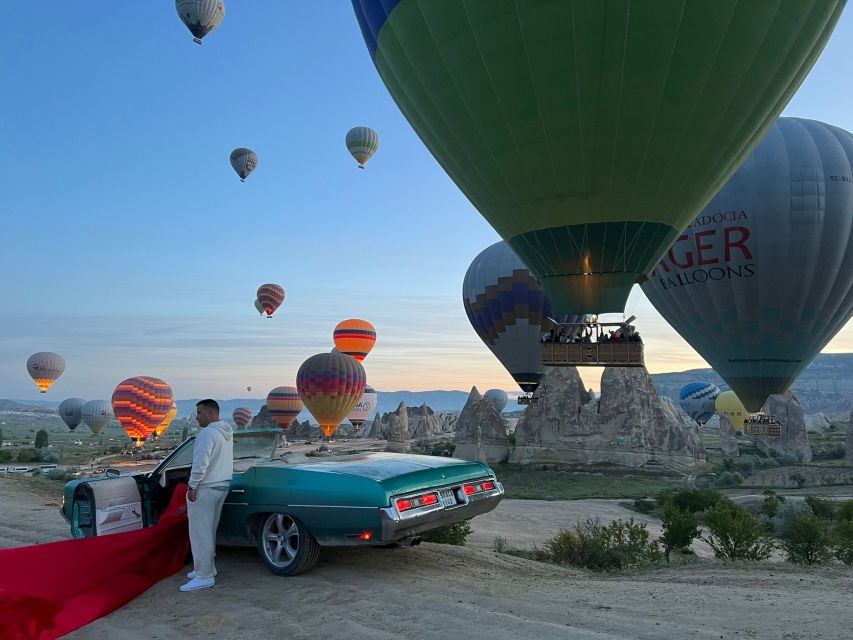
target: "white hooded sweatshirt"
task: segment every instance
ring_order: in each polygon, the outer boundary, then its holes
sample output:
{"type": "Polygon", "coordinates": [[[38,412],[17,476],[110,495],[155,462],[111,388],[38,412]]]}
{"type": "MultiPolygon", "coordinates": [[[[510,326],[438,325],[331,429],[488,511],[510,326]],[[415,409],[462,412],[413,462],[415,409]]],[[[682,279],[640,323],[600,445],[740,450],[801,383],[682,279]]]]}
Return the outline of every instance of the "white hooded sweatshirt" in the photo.
{"type": "Polygon", "coordinates": [[[230,482],[233,475],[233,437],[232,427],[227,423],[221,420],[212,423],[201,429],[195,440],[192,468],[188,483],[189,489],[195,489],[200,485],[209,485],[230,482]]]}

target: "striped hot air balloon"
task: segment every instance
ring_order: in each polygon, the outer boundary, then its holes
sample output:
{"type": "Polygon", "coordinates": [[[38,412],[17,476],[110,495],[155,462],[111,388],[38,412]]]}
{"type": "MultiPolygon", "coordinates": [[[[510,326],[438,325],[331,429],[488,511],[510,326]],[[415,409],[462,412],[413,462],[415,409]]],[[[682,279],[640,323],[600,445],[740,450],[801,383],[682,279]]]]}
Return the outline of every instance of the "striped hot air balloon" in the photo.
{"type": "Polygon", "coordinates": [[[170,386],[164,381],[153,377],[139,376],[124,380],[117,386],[112,395],[112,405],[114,413],[121,425],[138,446],[162,424],[173,406],[173,395],[170,386]]]}
{"type": "Polygon", "coordinates": [[[364,165],[371,159],[378,149],[379,145],[379,136],[373,129],[363,126],[360,126],[350,129],[346,136],[346,146],[350,153],[357,160],[359,169],[364,169],[364,165]]]}
{"type": "Polygon", "coordinates": [[[254,302],[254,306],[257,311],[258,311],[260,315],[263,315],[265,311],[263,306],[257,298],[254,302]]]}
{"type": "Polygon", "coordinates": [[[297,373],[297,387],[299,395],[307,408],[318,422],[325,436],[330,437],[354,407],[365,391],[366,381],[366,373],[362,365],[352,357],[339,353],[321,353],[313,356],[303,362],[297,373]]]}
{"type": "Polygon", "coordinates": [[[28,372],[38,386],[41,393],[45,393],[62,374],[65,368],[65,359],[60,355],[53,352],[38,352],[29,357],[26,364],[28,372]]]}
{"type": "Polygon", "coordinates": [[[254,170],[258,163],[258,157],[251,149],[245,148],[237,148],[232,151],[230,155],[230,162],[233,168],[240,178],[241,182],[245,182],[245,180],[254,170]]]}
{"type": "Polygon", "coordinates": [[[232,417],[236,425],[240,428],[245,428],[249,425],[251,420],[252,420],[253,414],[252,410],[246,407],[237,407],[232,413],[232,417]]]}
{"type": "Polygon", "coordinates": [[[92,400],[85,403],[81,409],[81,419],[90,429],[92,433],[97,434],[111,421],[114,415],[110,401],[104,400],[92,400]]]}
{"type": "Polygon", "coordinates": [[[202,38],[216,29],[223,21],[225,13],[224,0],[176,0],[176,8],[178,15],[193,35],[193,42],[202,45],[202,38]]]}
{"type": "Polygon", "coordinates": [[[177,414],[178,410],[176,403],[173,400],[171,408],[166,416],[159,426],[155,430],[154,434],[156,438],[160,438],[167,429],[177,414]]]}
{"type": "Polygon", "coordinates": [[[358,319],[349,319],[341,322],[336,326],[333,335],[335,345],[339,352],[351,356],[359,361],[363,361],[373,347],[376,341],[376,331],[374,326],[366,321],[358,319]]]}
{"type": "Polygon", "coordinates": [[[708,382],[693,382],[681,387],[679,394],[679,402],[682,409],[695,421],[701,425],[708,421],[715,414],[715,401],[720,394],[720,390],[715,384],[708,382]]]}
{"type": "Polygon", "coordinates": [[[81,410],[86,401],[81,398],[68,398],[61,402],[58,409],[60,417],[72,432],[82,421],[81,410]]]}
{"type": "Polygon", "coordinates": [[[269,392],[266,404],[267,408],[278,426],[282,429],[287,430],[292,424],[304,407],[303,402],[296,388],[291,386],[280,386],[269,392]]]}
{"type": "Polygon", "coordinates": [[[281,305],[285,298],[285,291],[280,285],[272,283],[267,283],[260,286],[257,291],[257,299],[269,318],[281,305]]]}

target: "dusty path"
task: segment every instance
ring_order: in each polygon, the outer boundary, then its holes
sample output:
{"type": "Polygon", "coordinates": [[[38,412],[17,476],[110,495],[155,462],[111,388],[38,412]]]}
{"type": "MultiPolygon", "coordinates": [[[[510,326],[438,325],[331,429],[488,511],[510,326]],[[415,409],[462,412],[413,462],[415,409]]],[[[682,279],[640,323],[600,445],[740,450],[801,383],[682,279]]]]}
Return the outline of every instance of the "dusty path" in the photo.
{"type": "MultiPolygon", "coordinates": [[[[253,549],[220,549],[217,563],[220,573],[215,589],[189,594],[178,594],[183,575],[168,578],[121,609],[67,637],[82,639],[151,639],[216,638],[242,640],[259,638],[376,640],[380,639],[501,640],[536,638],[682,640],[686,638],[849,639],[853,621],[853,570],[835,567],[805,570],[784,566],[738,567],[704,564],[618,577],[601,577],[492,552],[494,536],[504,536],[514,546],[539,543],[561,527],[570,526],[589,512],[605,520],[633,515],[644,522],[651,520],[620,508],[614,501],[587,500],[567,502],[505,501],[495,513],[473,520],[474,532],[467,547],[425,544],[411,549],[324,550],[317,566],[308,574],[291,579],[275,577],[264,568],[253,549]]],[[[67,530],[56,509],[53,485],[37,485],[24,479],[0,479],[0,547],[67,538],[67,530]]]]}

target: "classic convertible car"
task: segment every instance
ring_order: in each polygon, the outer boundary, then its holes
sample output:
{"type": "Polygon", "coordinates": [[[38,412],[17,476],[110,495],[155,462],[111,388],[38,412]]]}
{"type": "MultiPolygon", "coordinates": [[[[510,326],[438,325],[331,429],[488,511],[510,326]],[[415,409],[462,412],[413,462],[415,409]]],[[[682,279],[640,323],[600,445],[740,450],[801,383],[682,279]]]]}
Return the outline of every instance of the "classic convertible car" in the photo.
{"type": "MultiPolygon", "coordinates": [[[[491,469],[482,463],[457,459],[406,454],[374,453],[311,458],[289,463],[290,454],[274,457],[281,432],[275,428],[235,431],[233,480],[223,508],[216,543],[235,546],[256,546],[270,572],[290,577],[308,570],[317,562],[320,547],[367,545],[419,545],[420,534],[488,512],[495,508],[505,494],[491,469]]],[[[124,476],[110,469],[105,477],[80,479],[66,483],[60,508],[75,538],[97,536],[153,526],[169,502],[175,486],[188,480],[195,438],[191,436],[151,472],[124,476]]]]}

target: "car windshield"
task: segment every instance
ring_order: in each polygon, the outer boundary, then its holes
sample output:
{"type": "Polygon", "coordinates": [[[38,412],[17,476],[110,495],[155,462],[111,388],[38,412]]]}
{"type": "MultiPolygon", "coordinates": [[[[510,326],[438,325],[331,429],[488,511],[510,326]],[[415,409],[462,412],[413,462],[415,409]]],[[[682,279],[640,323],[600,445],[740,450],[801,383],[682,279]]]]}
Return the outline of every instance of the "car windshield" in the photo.
{"type": "Polygon", "coordinates": [[[271,460],[274,454],[280,435],[279,433],[274,431],[254,432],[244,432],[236,431],[234,434],[234,460],[256,459],[271,460]]]}

